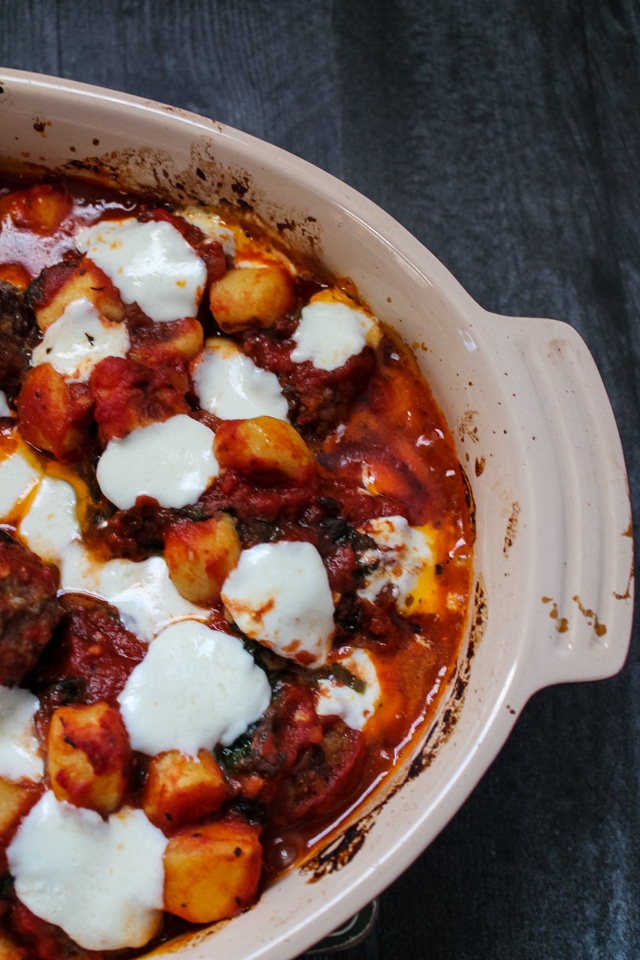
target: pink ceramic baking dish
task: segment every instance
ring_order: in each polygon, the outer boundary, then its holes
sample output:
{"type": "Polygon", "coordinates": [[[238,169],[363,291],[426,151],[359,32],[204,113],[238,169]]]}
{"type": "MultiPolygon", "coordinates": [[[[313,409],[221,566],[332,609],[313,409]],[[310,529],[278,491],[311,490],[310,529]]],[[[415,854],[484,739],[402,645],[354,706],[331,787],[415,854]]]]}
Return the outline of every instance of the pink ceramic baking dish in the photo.
{"type": "Polygon", "coordinates": [[[245,914],[149,955],[199,960],[284,960],[295,957],[347,919],[395,879],[435,837],[468,796],[499,751],[527,700],[542,687],[562,682],[606,678],[621,669],[627,653],[633,609],[631,513],[622,451],[610,405],[592,358],[574,329],[556,320],[500,317],[481,310],[445,268],[414,238],[376,206],[331,176],[272,146],[217,123],[157,103],[57,79],[0,69],[0,122],[3,132],[3,162],[86,176],[105,175],[122,188],[158,192],[170,199],[239,204],[286,230],[290,239],[336,274],[351,277],[374,312],[412,345],[454,434],[473,495],[477,529],[474,608],[456,681],[448,692],[427,744],[417,744],[410,765],[398,771],[393,788],[356,816],[347,833],[307,865],[284,876],[245,914]]]}

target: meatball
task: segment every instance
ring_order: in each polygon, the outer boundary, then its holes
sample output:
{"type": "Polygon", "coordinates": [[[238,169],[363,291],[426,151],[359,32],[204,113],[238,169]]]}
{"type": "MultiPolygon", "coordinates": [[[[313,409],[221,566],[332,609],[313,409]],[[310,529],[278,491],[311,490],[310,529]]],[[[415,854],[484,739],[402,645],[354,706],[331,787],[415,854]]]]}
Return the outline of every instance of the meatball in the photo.
{"type": "Polygon", "coordinates": [[[45,564],[31,551],[5,534],[0,540],[0,684],[11,687],[19,683],[25,674],[34,666],[62,615],[62,609],[57,600],[58,575],[55,568],[45,564]]]}
{"type": "Polygon", "coordinates": [[[10,402],[14,401],[20,389],[23,377],[29,366],[29,355],[38,338],[38,332],[32,312],[25,304],[22,292],[11,284],[0,280],[0,389],[4,391],[10,402]]]}

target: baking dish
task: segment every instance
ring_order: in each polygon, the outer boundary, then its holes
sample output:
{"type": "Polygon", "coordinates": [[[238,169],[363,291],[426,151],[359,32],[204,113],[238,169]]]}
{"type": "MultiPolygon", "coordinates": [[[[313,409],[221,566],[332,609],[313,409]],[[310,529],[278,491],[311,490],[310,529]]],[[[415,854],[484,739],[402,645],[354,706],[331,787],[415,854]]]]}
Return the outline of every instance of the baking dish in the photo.
{"type": "Polygon", "coordinates": [[[397,330],[414,349],[455,437],[473,498],[477,529],[474,609],[457,678],[443,701],[438,722],[385,797],[380,796],[314,860],[268,889],[254,909],[228,923],[199,933],[170,948],[172,956],[204,960],[217,956],[282,960],[298,955],[379,893],[426,847],[464,801],[496,755],[528,698],[542,687],[556,683],[606,678],[620,669],[627,653],[633,605],[631,516],[622,451],[610,406],[592,358],[574,330],[555,320],[498,317],[481,309],[428,251],[381,210],[337,180],[281,150],[223,126],[170,107],[53,78],[0,69],[0,109],[7,164],[101,178],[130,190],[149,190],[172,199],[231,204],[248,215],[258,214],[332,272],[351,277],[374,312],[397,330]]]}

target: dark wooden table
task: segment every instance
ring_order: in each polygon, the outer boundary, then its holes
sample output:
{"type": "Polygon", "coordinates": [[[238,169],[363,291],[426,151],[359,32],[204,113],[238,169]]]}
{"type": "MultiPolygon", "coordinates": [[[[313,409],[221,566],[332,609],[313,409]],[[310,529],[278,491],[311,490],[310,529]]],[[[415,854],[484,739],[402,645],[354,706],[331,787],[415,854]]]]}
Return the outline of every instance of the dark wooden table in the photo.
{"type": "MultiPolygon", "coordinates": [[[[639,508],[640,402],[640,9],[637,0],[320,0],[310,3],[287,0],[0,0],[0,65],[43,72],[107,86],[188,108],[267,139],[329,170],[379,203],[437,255],[485,308],[508,314],[555,317],[573,324],[587,341],[606,383],[624,443],[636,512],[639,508]]],[[[344,960],[616,960],[640,958],[640,713],[639,638],[637,626],[627,666],[613,681],[547,689],[528,704],[505,749],[461,811],[413,867],[382,896],[375,931],[363,944],[343,954],[344,960]]]]}

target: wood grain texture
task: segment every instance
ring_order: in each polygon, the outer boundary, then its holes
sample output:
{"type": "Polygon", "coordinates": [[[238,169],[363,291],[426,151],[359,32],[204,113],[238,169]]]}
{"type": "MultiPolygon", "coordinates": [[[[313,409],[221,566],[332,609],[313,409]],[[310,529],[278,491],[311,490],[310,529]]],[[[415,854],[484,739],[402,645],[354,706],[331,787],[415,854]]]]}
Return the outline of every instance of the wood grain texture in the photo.
{"type": "MultiPolygon", "coordinates": [[[[265,138],[325,168],[374,199],[422,240],[485,308],[506,314],[555,317],[571,323],[587,340],[609,392],[625,447],[636,517],[640,508],[640,110],[640,9],[637,0],[343,0],[309,3],[292,0],[136,0],[0,0],[0,64],[108,86],[191,109],[265,138]]],[[[377,930],[364,944],[343,954],[344,960],[636,960],[640,955],[640,722],[639,629],[637,624],[628,665],[613,681],[545,690],[527,706],[504,750],[459,814],[411,868],[382,895],[377,930]]]]}

